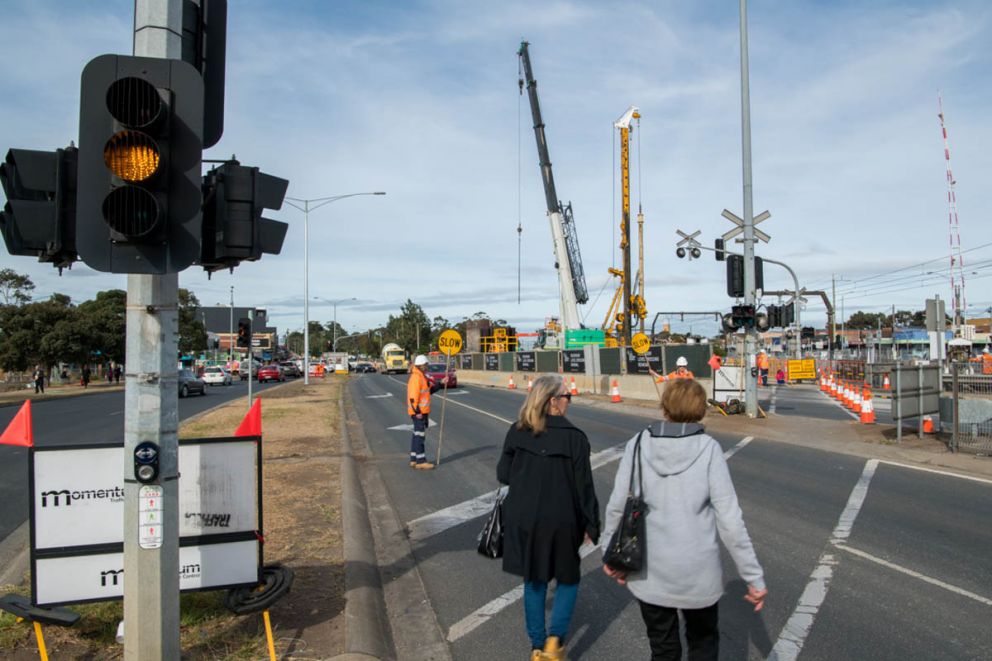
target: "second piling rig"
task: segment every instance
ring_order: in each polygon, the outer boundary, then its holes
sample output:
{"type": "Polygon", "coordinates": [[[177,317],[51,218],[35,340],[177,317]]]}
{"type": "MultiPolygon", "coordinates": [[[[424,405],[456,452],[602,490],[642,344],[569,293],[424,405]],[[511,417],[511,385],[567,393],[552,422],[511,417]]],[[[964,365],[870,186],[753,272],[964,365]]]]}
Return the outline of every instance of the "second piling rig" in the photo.
{"type": "Polygon", "coordinates": [[[581,328],[581,321],[577,305],[588,302],[588,295],[570,202],[565,206],[558,200],[537,92],[537,84],[533,76],[528,50],[529,43],[522,40],[518,54],[523,72],[519,85],[521,94],[526,83],[533,121],[550,225],[554,246],[554,251],[559,280],[561,319],[565,332],[581,328]]]}

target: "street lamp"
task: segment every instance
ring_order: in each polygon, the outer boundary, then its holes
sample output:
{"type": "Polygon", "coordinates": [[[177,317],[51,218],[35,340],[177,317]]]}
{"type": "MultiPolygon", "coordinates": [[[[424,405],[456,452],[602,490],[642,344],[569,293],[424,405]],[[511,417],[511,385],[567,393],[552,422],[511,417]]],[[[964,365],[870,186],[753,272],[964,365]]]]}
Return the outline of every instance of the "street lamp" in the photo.
{"type": "Polygon", "coordinates": [[[313,300],[322,300],[332,305],[333,307],[332,336],[332,351],[336,351],[336,346],[337,336],[336,329],[337,331],[336,313],[337,305],[344,302],[353,301],[357,300],[357,298],[353,297],[335,300],[324,299],[324,298],[315,296],[313,300]]]}
{"type": "Polygon", "coordinates": [[[387,193],[380,191],[368,192],[346,194],[321,198],[305,199],[290,197],[283,198],[285,203],[304,212],[304,225],[305,229],[304,238],[305,243],[304,252],[304,367],[304,384],[309,385],[309,286],[308,282],[309,228],[308,218],[310,211],[345,198],[369,195],[383,195],[387,193]]]}

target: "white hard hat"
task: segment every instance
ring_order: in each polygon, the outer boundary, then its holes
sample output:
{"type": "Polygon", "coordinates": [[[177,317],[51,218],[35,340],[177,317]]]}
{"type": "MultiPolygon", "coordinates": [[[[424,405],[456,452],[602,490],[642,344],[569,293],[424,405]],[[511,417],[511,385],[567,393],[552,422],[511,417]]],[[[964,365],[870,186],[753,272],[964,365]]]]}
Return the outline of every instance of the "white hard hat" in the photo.
{"type": "Polygon", "coordinates": [[[686,358],[682,356],[679,356],[675,364],[679,367],[686,367],[688,366],[688,362],[686,358]]]}
{"type": "Polygon", "coordinates": [[[414,361],[414,366],[419,366],[428,364],[428,360],[426,356],[421,354],[422,355],[417,355],[414,361]]]}
{"type": "Polygon", "coordinates": [[[990,348],[986,347],[983,349],[983,353],[989,353],[989,349],[990,348]]]}

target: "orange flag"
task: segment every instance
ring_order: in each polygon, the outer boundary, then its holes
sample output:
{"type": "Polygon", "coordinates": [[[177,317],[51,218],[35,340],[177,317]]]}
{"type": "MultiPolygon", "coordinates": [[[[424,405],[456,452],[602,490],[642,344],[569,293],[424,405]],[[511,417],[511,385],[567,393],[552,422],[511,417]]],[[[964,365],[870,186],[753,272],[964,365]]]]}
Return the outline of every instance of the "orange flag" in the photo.
{"type": "Polygon", "coordinates": [[[26,400],[20,410],[11,421],[7,428],[0,436],[0,444],[4,444],[27,447],[33,447],[33,436],[31,420],[31,400],[26,400]]]}
{"type": "Polygon", "coordinates": [[[261,409],[261,398],[256,399],[251,408],[242,421],[234,434],[236,437],[247,436],[261,436],[262,432],[261,409]]]}

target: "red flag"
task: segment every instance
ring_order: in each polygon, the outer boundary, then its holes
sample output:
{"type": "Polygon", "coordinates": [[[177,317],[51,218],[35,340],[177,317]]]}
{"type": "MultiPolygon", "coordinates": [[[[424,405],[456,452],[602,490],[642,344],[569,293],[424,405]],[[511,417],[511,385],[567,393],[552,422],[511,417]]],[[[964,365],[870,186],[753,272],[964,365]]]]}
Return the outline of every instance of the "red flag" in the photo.
{"type": "Polygon", "coordinates": [[[236,437],[247,436],[261,436],[262,432],[261,409],[261,398],[257,398],[251,408],[242,421],[234,434],[236,437]]]}
{"type": "Polygon", "coordinates": [[[33,447],[33,436],[31,420],[31,400],[25,400],[24,404],[12,420],[5,431],[0,436],[0,444],[4,444],[27,447],[33,447]]]}

